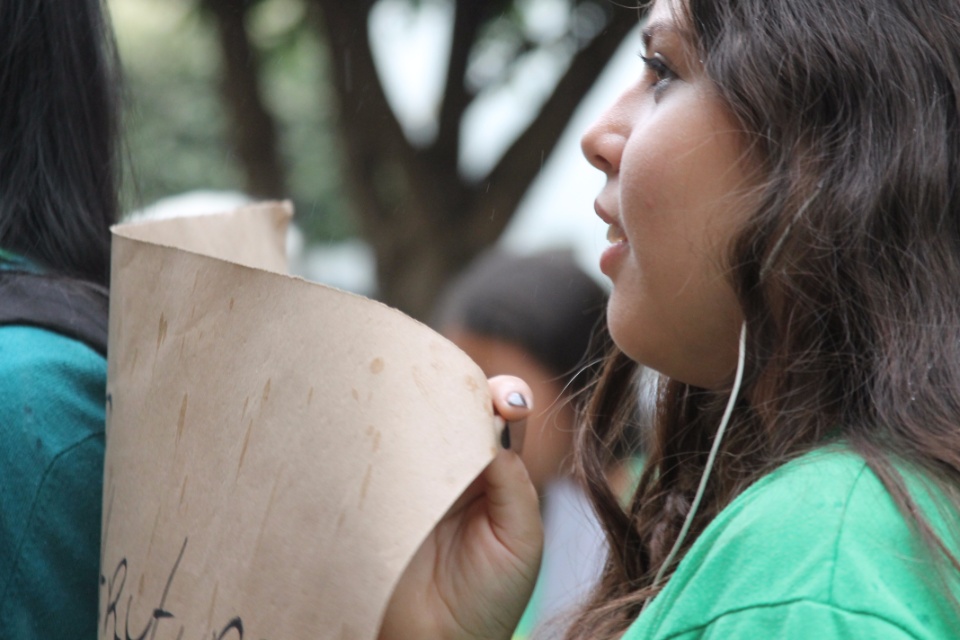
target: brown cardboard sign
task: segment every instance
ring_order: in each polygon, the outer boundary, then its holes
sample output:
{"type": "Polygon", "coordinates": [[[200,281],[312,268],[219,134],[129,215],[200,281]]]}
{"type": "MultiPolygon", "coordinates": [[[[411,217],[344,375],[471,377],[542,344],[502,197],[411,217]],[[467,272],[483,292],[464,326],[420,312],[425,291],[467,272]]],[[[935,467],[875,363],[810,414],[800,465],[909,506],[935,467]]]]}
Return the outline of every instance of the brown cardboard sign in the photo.
{"type": "Polygon", "coordinates": [[[392,589],[421,542],[454,501],[495,455],[499,429],[483,373],[465,354],[427,327],[375,301],[283,274],[283,240],[290,205],[273,203],[249,207],[227,214],[121,225],[114,227],[108,383],[108,414],[99,623],[100,638],[192,639],[245,638],[375,638],[392,589]]]}

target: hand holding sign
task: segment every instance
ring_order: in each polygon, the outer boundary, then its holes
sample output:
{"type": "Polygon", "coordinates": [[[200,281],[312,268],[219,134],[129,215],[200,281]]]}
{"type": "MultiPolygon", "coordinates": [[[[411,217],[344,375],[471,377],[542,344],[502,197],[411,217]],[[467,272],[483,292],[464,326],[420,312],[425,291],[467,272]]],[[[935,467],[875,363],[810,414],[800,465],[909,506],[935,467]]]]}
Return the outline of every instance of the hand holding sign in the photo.
{"type": "Polygon", "coordinates": [[[105,478],[100,637],[375,638],[395,585],[422,541],[498,452],[502,421],[493,415],[493,402],[483,372],[461,352],[428,328],[377,302],[283,275],[282,236],[290,210],[284,205],[262,205],[227,214],[117,226],[114,238],[108,390],[110,397],[105,478]]]}

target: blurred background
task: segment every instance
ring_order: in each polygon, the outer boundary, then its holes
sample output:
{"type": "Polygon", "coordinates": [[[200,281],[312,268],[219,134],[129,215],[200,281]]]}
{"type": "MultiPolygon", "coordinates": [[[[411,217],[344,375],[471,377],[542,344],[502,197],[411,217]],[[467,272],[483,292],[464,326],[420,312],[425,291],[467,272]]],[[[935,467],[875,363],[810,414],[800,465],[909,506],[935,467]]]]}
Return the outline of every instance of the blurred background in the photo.
{"type": "Polygon", "coordinates": [[[597,268],[606,229],[594,215],[592,203],[604,180],[580,155],[579,139],[586,126],[640,74],[638,12],[608,0],[109,0],[127,82],[125,211],[161,215],[224,211],[247,199],[292,199],[297,230],[291,268],[298,275],[378,298],[418,318],[426,319],[442,287],[478,254],[495,243],[523,253],[550,247],[569,247],[585,270],[602,280],[597,268]]]}

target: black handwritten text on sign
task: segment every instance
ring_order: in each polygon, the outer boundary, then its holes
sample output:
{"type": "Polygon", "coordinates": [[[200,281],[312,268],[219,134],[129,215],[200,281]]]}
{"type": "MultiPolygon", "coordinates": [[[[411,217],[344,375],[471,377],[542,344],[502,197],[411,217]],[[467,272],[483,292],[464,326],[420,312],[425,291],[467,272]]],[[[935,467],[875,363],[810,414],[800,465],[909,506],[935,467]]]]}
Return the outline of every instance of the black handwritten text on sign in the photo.
{"type": "MultiPolygon", "coordinates": [[[[186,629],[181,624],[177,630],[175,613],[165,609],[167,597],[189,540],[185,538],[178,556],[168,576],[160,601],[139,634],[131,635],[130,609],[133,602],[133,595],[128,593],[124,599],[128,569],[127,558],[121,558],[109,579],[101,573],[100,580],[101,589],[106,588],[105,607],[102,617],[101,637],[111,638],[115,640],[155,640],[162,624],[167,627],[170,633],[161,635],[160,638],[169,637],[181,640],[185,637],[186,629]],[[119,633],[122,624],[123,636],[119,633]],[[108,634],[112,624],[112,634],[108,634]],[[175,629],[177,635],[171,635],[175,629]]],[[[213,640],[243,640],[244,634],[242,619],[238,616],[232,619],[218,631],[210,631],[201,636],[202,640],[209,638],[213,640]]]]}

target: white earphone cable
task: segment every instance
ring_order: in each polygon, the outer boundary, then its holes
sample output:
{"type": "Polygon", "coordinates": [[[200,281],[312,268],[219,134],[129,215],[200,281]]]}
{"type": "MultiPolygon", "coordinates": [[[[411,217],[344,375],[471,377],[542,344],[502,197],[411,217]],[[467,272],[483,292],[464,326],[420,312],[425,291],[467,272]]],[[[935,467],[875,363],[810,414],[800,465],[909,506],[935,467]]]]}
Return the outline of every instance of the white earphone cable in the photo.
{"type": "MultiPolygon", "coordinates": [[[[701,501],[736,402],[739,396],[745,365],[746,337],[746,322],[742,322],[740,334],[738,360],[735,378],[722,419],[712,444],[710,452],[689,512],[685,518],[680,532],[667,557],[660,567],[651,586],[658,586],[679,552],[688,533],[701,501]]],[[[764,279],[783,246],[786,238],[795,224],[800,219],[822,189],[822,181],[819,181],[812,195],[798,208],[764,262],[761,268],[760,277],[764,279]]],[[[641,613],[649,603],[649,599],[644,603],[641,613]]]]}
{"type": "Polygon", "coordinates": [[[731,417],[741,386],[745,362],[746,338],[746,322],[741,327],[739,342],[738,360],[735,378],[721,422],[715,435],[709,455],[690,509],[684,521],[682,528],[667,557],[660,567],[653,582],[652,587],[659,585],[665,574],[677,555],[688,533],[701,501],[719,449],[731,417]]]}

